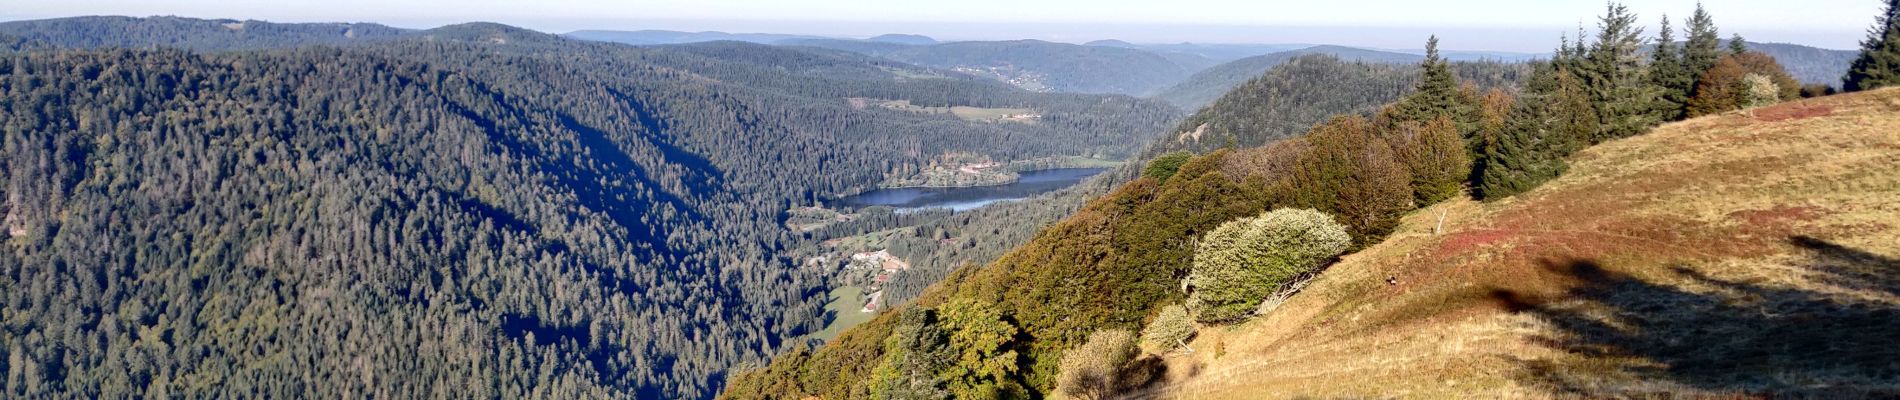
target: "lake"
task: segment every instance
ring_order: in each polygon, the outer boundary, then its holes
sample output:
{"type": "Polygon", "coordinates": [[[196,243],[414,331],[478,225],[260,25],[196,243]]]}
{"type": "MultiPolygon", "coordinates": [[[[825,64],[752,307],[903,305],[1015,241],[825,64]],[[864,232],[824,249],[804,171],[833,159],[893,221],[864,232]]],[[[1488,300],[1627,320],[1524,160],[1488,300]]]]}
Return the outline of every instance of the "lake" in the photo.
{"type": "Polygon", "coordinates": [[[959,212],[974,209],[996,202],[1017,200],[1068,187],[1107,170],[1107,168],[1062,168],[1022,172],[1018,181],[1012,184],[992,186],[935,188],[903,188],[881,189],[843,198],[839,202],[849,207],[890,206],[902,212],[934,208],[946,208],[959,212]]]}

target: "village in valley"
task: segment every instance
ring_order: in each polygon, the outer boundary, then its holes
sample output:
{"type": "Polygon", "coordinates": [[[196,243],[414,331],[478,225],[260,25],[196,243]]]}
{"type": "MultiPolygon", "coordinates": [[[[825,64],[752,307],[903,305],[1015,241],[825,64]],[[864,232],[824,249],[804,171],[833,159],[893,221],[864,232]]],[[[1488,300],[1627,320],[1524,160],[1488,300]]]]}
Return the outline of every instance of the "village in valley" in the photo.
{"type": "MultiPolygon", "coordinates": [[[[834,239],[825,241],[814,251],[818,253],[803,257],[804,267],[831,272],[834,285],[828,294],[830,299],[825,308],[827,322],[824,329],[807,335],[807,339],[828,341],[844,330],[870,319],[887,307],[887,284],[911,269],[911,263],[893,254],[887,244],[890,238],[900,235],[911,235],[915,227],[905,227],[834,239]]],[[[852,214],[837,214],[841,221],[850,221],[852,214]]],[[[817,212],[808,208],[805,212],[817,212]]]]}

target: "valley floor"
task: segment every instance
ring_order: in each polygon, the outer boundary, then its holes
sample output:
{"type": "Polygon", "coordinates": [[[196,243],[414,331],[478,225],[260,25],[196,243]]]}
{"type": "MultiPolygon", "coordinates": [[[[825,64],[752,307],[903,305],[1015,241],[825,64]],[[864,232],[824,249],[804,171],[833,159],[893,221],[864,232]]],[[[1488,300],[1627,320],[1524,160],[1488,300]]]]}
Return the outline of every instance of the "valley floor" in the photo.
{"type": "Polygon", "coordinates": [[[1802,101],[1666,125],[1649,134],[1595,146],[1575,156],[1568,174],[1522,196],[1493,203],[1455,201],[1420,210],[1389,240],[1339,262],[1279,309],[1240,326],[1203,329],[1190,354],[1170,357],[1164,381],[1135,397],[1202,399],[1293,397],[1509,398],[1690,396],[1791,397],[1900,397],[1900,89],[1802,101]]]}

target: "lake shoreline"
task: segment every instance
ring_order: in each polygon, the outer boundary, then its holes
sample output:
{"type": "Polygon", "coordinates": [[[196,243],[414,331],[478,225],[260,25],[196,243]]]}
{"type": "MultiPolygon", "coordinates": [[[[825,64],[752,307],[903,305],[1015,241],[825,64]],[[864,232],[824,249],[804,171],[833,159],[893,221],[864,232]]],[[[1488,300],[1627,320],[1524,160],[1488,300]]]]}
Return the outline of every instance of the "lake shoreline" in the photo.
{"type": "Polygon", "coordinates": [[[1019,200],[1073,186],[1089,178],[1109,170],[1111,168],[1052,168],[1023,172],[1013,183],[997,185],[963,186],[917,186],[898,188],[883,188],[831,199],[830,203],[835,206],[858,208],[881,206],[910,211],[933,209],[947,209],[957,212],[967,211],[1003,201],[1019,200]]]}

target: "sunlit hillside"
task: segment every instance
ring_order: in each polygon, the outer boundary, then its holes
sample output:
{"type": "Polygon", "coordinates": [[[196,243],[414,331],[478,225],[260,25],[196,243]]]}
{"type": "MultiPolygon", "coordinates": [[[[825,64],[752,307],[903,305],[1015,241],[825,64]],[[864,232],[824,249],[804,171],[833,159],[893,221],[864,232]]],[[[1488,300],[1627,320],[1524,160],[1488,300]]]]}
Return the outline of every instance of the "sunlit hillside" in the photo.
{"type": "Polygon", "coordinates": [[[1605,143],[1575,155],[1570,173],[1531,192],[1501,202],[1452,201],[1417,211],[1386,242],[1345,258],[1276,310],[1239,326],[1203,329],[1191,352],[1168,357],[1166,382],[1139,394],[1157,398],[1396,397],[1444,398],[1610,396],[1883,397],[1900,395],[1900,347],[1895,347],[1900,318],[1900,89],[1800,101],[1665,125],[1646,135],[1605,143]]]}

